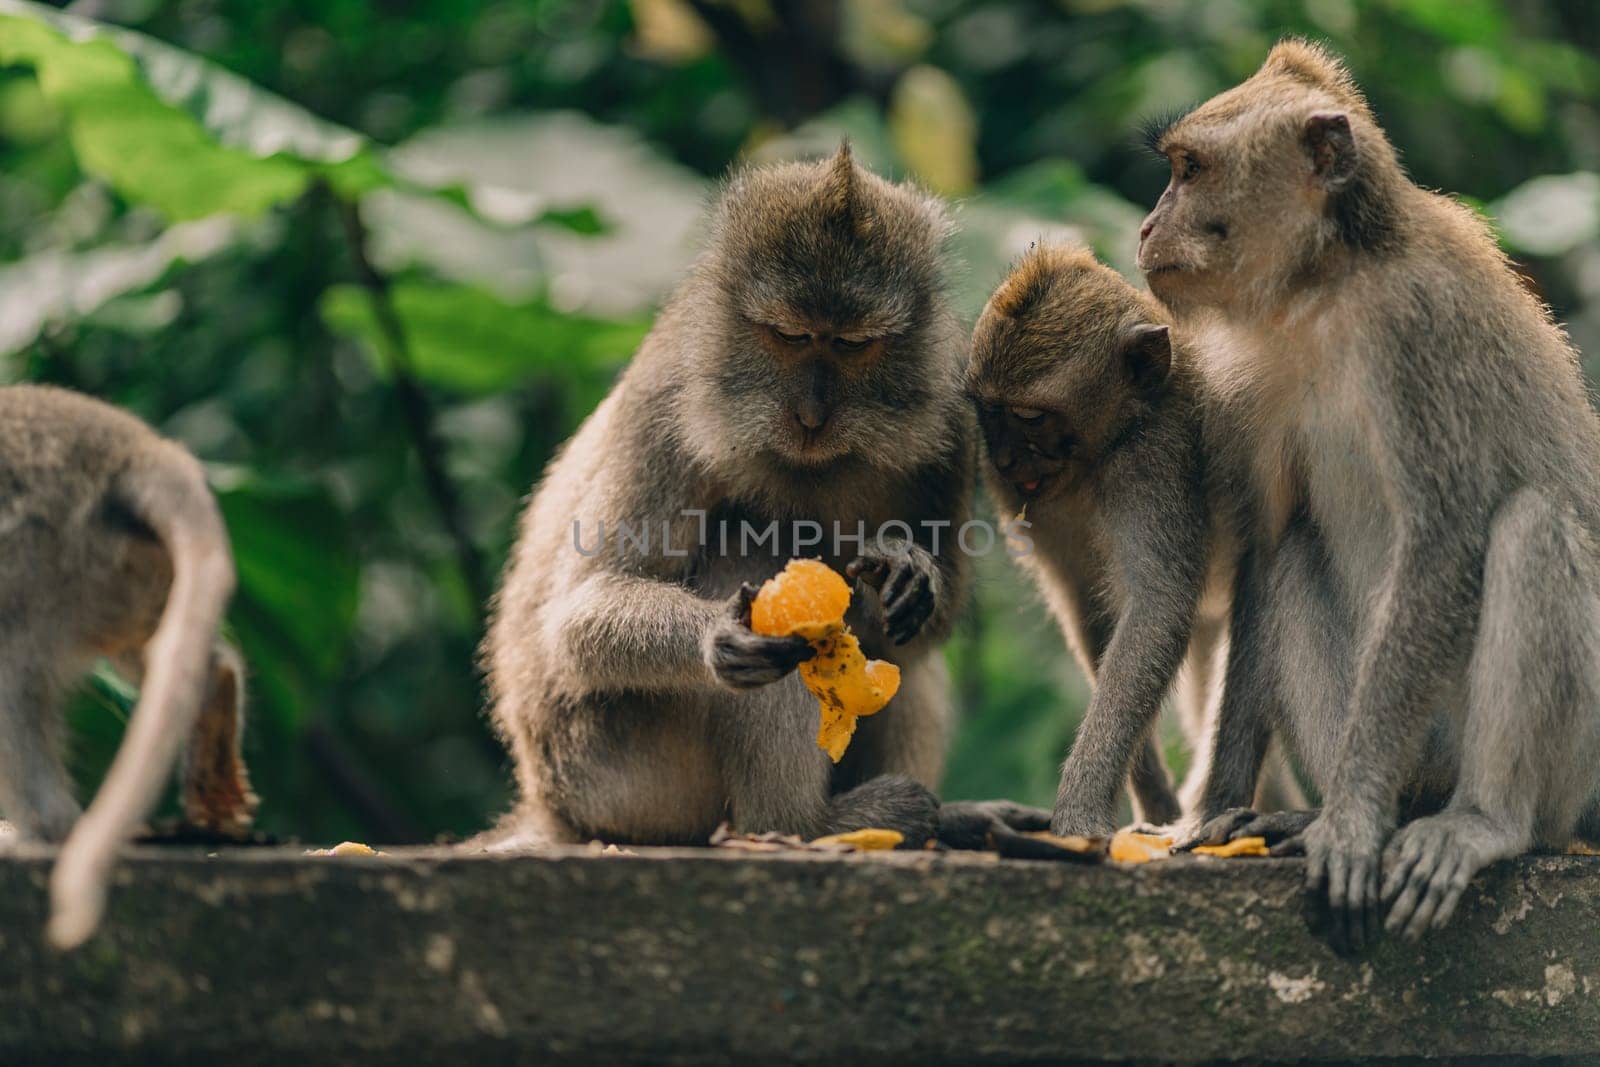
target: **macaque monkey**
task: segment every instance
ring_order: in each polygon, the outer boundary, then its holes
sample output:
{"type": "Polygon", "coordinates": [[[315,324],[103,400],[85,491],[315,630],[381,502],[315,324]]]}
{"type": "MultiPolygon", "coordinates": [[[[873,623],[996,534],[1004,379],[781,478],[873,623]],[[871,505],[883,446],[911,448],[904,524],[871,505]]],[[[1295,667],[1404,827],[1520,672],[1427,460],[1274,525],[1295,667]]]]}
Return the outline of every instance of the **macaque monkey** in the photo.
{"type": "MultiPolygon", "coordinates": [[[[943,293],[942,249],[950,224],[936,199],[865,172],[844,146],[832,160],[744,169],[733,176],[716,206],[709,243],[615,387],[553,462],[525,511],[485,645],[493,721],[513,756],[521,802],[481,843],[493,848],[600,839],[647,844],[703,844],[724,819],[738,831],[817,835],[871,826],[901,830],[914,848],[940,831],[937,799],[950,720],[947,674],[939,651],[963,599],[968,571],[955,539],[969,512],[975,436],[960,380],[963,337],[943,293]],[[756,585],[797,556],[818,557],[856,581],[848,621],[868,655],[902,667],[902,687],[884,710],[861,721],[849,749],[837,766],[817,747],[818,704],[793,671],[813,653],[804,639],[757,636],[747,625],[756,585]]],[[[999,804],[975,821],[955,805],[944,816],[980,838],[992,814],[1041,829],[1048,817],[999,804]]]]}
{"type": "Polygon", "coordinates": [[[1517,279],[1484,222],[1469,208],[1411,183],[1347,69],[1319,46],[1286,39],[1247,82],[1210,100],[1159,134],[1155,147],[1171,162],[1172,181],[1142,226],[1139,265],[1196,344],[1197,364],[1220,408],[1207,454],[1232,476],[1244,543],[1233,606],[1230,657],[1202,813],[1216,818],[1207,839],[1238,831],[1269,735],[1284,736],[1319,789],[1323,808],[1277,825],[1303,831],[1286,846],[1306,853],[1308,885],[1327,895],[1337,948],[1358,948],[1378,935],[1379,908],[1387,904],[1386,928],[1412,937],[1448,921],[1472,875],[1493,861],[1600,831],[1600,436],[1574,351],[1548,312],[1517,279]]]}
{"type": "Polygon", "coordinates": [[[118,850],[152,809],[181,754],[184,818],[199,828],[232,835],[249,828],[257,804],[238,750],[242,723],[241,664],[217,636],[235,580],[228,538],[202,469],[192,456],[124,412],[78,394],[44,386],[0,387],[0,810],[26,840],[65,841],[52,874],[49,939],[60,948],[74,947],[91,935],[103,913],[109,875],[118,850]],[[64,695],[101,655],[143,688],[121,746],[98,793],[82,817],[62,757],[64,695]]]}
{"type": "MultiPolygon", "coordinates": [[[[1031,249],[996,290],[977,323],[967,378],[987,447],[989,489],[1004,514],[1026,510],[1034,550],[1020,559],[1041,590],[1095,691],[1063,771],[1051,828],[1058,834],[1104,835],[1116,829],[1116,792],[1129,776],[1136,818],[1156,824],[1175,823],[1181,813],[1153,734],[1162,702],[1183,665],[1179,707],[1184,733],[1195,745],[1204,737],[1213,662],[1225,635],[1229,567],[1212,533],[1202,449],[1202,408],[1190,359],[1171,330],[1167,311],[1086,252],[1045,245],[1031,249]]],[[[1302,803],[1286,766],[1277,764],[1266,803],[1302,803]]]]}

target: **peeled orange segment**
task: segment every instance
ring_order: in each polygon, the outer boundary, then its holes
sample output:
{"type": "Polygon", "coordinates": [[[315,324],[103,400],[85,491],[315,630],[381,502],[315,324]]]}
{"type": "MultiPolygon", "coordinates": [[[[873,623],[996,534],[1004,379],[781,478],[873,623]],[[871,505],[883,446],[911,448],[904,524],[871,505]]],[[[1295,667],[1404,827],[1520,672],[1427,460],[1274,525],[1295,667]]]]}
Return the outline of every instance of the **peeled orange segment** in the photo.
{"type": "Polygon", "coordinates": [[[1194,854],[1225,858],[1248,856],[1266,856],[1271,854],[1264,837],[1252,836],[1236,838],[1221,845],[1208,845],[1198,846],[1191,850],[1194,854]]]}
{"type": "Polygon", "coordinates": [[[1110,843],[1109,858],[1117,862],[1132,863],[1142,863],[1168,859],[1173,841],[1171,837],[1122,830],[1116,833],[1110,843]]]}
{"type": "Polygon", "coordinates": [[[848,631],[841,631],[813,642],[816,653],[814,658],[800,665],[799,672],[803,682],[819,701],[821,716],[817,741],[835,763],[841,759],[853,735],[858,717],[873,714],[882,709],[899,689],[900,671],[896,665],[882,661],[868,661],[861,651],[856,637],[848,631]]]}
{"type": "Polygon", "coordinates": [[[851,599],[850,586],[841,576],[819,560],[791,560],[778,575],[764,583],[751,606],[751,630],[766,636],[800,636],[810,640],[816,640],[843,626],[843,618],[851,599]]]}
{"type": "Polygon", "coordinates": [[[857,639],[842,622],[851,598],[850,585],[819,560],[791,560],[780,574],[764,583],[751,605],[751,629],[766,636],[801,636],[809,641],[817,654],[799,667],[799,676],[821,705],[817,743],[837,763],[846,751],[855,730],[857,717],[879,712],[897,692],[900,681],[899,667],[889,662],[865,659],[857,639]]]}

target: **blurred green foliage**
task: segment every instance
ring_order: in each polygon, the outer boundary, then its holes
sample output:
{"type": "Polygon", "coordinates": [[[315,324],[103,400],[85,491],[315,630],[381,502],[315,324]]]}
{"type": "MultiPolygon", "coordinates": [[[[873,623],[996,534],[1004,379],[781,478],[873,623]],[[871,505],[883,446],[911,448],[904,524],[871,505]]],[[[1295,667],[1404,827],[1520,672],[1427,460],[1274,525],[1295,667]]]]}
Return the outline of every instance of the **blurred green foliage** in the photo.
{"type": "MultiPolygon", "coordinates": [[[[1084,241],[1128,271],[1137,221],[1166,178],[1133,137],[1140,120],[1199,100],[1249,74],[1277,35],[1308,32],[1344,51],[1416,178],[1480,204],[1586,352],[1600,353],[1600,23],[1587,0],[460,0],[377,6],[348,0],[79,0],[66,10],[0,0],[0,378],[69,384],[133,409],[208,461],[233,535],[242,583],[229,623],[252,665],[250,755],[268,829],[311,839],[413,840],[478,830],[507,802],[505,757],[484,724],[474,659],[486,589],[506,553],[520,499],[627,358],[695,250],[703,204],[731,162],[827,151],[845,134],[880,172],[913,176],[959,201],[954,284],[962,312],[974,314],[1008,260],[1040,235],[1084,241]]],[[[1047,801],[1087,690],[1037,601],[999,558],[983,564],[973,606],[949,652],[963,713],[947,793],[1047,801]]],[[[76,769],[95,780],[119,737],[129,695],[107,678],[76,710],[76,769]]]]}

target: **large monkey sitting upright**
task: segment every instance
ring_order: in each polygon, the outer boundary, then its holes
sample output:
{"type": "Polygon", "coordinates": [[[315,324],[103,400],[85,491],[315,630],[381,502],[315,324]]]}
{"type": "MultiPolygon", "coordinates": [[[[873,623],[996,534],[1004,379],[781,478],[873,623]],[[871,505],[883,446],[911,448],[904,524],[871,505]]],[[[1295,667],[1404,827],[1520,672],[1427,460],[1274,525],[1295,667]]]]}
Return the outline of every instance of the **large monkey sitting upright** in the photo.
{"type": "MultiPolygon", "coordinates": [[[[843,147],[833,160],[750,169],[735,174],[717,206],[709,244],[611,393],[554,461],[526,510],[485,647],[494,722],[514,757],[521,802],[485,843],[512,845],[602,839],[639,843],[703,843],[724,818],[738,829],[814,835],[869,826],[899,829],[915,847],[935,833],[949,719],[946,672],[939,651],[963,597],[967,572],[955,539],[969,513],[975,434],[961,384],[963,335],[943,296],[942,248],[949,224],[938,201],[865,172],[843,147]],[[837,767],[816,744],[818,704],[792,672],[811,650],[803,639],[759,637],[748,628],[751,589],[794,556],[818,556],[858,579],[848,619],[868,655],[897,662],[904,672],[900,692],[882,712],[864,720],[837,767]]],[[[1048,813],[1033,813],[1029,827],[1047,826],[1048,813]]]]}
{"type": "Polygon", "coordinates": [[[1243,84],[1207,102],[1160,134],[1155,146],[1172,164],[1172,181],[1142,228],[1139,261],[1154,290],[1189,326],[1218,415],[1209,454],[1236,474],[1247,537],[1234,604],[1231,655],[1203,813],[1214,817],[1249,801],[1266,738],[1279,729],[1320,789],[1324,807],[1301,822],[1309,886],[1326,891],[1338,941],[1355,948],[1376,935],[1379,905],[1388,903],[1387,927],[1414,936],[1449,919],[1471,875],[1495,860],[1600,830],[1600,431],[1568,338],[1513,274],[1486,225],[1469,208],[1412,184],[1346,69],[1320,47],[1289,39],[1243,84]]]}

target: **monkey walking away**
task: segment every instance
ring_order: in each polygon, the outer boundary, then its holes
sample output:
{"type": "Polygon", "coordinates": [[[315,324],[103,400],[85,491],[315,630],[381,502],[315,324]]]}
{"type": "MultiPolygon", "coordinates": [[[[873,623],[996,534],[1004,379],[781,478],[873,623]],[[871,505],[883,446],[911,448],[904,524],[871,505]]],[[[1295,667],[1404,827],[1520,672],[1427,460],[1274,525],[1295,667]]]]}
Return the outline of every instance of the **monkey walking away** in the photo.
{"type": "Polygon", "coordinates": [[[613,390],[552,463],[526,509],[484,647],[494,725],[514,756],[520,803],[481,843],[502,847],[598,838],[633,843],[703,843],[725,818],[740,831],[780,831],[809,837],[871,826],[898,829],[916,846],[943,828],[946,839],[1020,828],[1043,829],[1049,816],[1009,806],[939,808],[936,798],[950,724],[949,684],[939,651],[962,601],[968,574],[953,534],[968,517],[974,457],[972,416],[961,389],[962,332],[944,300],[942,250],[950,225],[937,199],[867,173],[844,146],[832,160],[743,170],[732,178],[715,211],[709,243],[613,390]],[[847,620],[868,656],[902,668],[902,688],[884,710],[865,720],[837,766],[816,745],[818,706],[793,671],[812,651],[805,639],[759,636],[748,628],[753,587],[796,556],[818,557],[858,581],[847,620]]]}
{"type": "Polygon", "coordinates": [[[26,840],[65,841],[51,878],[50,939],[63,948],[83,942],[100,921],[115,853],[153,807],[181,754],[185,820],[198,827],[232,835],[249,828],[257,804],[238,751],[242,724],[242,673],[239,659],[217,636],[235,580],[228,538],[199,463],[178,445],[161,438],[134,417],[87,397],[50,387],[0,387],[0,810],[26,840]],[[98,793],[82,817],[62,760],[64,696],[100,655],[143,688],[120,748],[98,793]]]}
{"type": "MultiPolygon", "coordinates": [[[[1085,251],[1045,245],[1030,250],[997,289],[977,322],[967,379],[987,447],[989,489],[1003,512],[1026,508],[1035,549],[1021,560],[1040,588],[1095,692],[1063,771],[1051,829],[1057,834],[1105,835],[1115,830],[1117,791],[1130,774],[1136,817],[1151,823],[1176,823],[1181,813],[1152,731],[1163,699],[1183,666],[1179,713],[1190,745],[1203,744],[1213,663],[1226,630],[1228,569],[1212,531],[1201,445],[1201,406],[1191,360],[1173,335],[1166,310],[1085,251]]],[[[1260,802],[1273,807],[1304,805],[1287,767],[1278,760],[1260,802]]]]}
{"type": "Polygon", "coordinates": [[[1139,262],[1156,294],[1178,313],[1219,416],[1207,452],[1232,480],[1245,538],[1233,606],[1230,657],[1202,813],[1220,819],[1202,836],[1223,838],[1238,827],[1270,735],[1284,737],[1316,783],[1324,807],[1297,820],[1310,884],[1327,894],[1338,943],[1357,948],[1377,934],[1380,907],[1387,904],[1387,927],[1414,936],[1449,919],[1471,875],[1494,860],[1600,831],[1600,437],[1573,349],[1548,312],[1516,279],[1486,225],[1469,208],[1412,184],[1346,68],[1320,47],[1289,39],[1243,84],[1207,102],[1160,134],[1155,147],[1171,161],[1172,181],[1142,227],[1139,262]]]}

